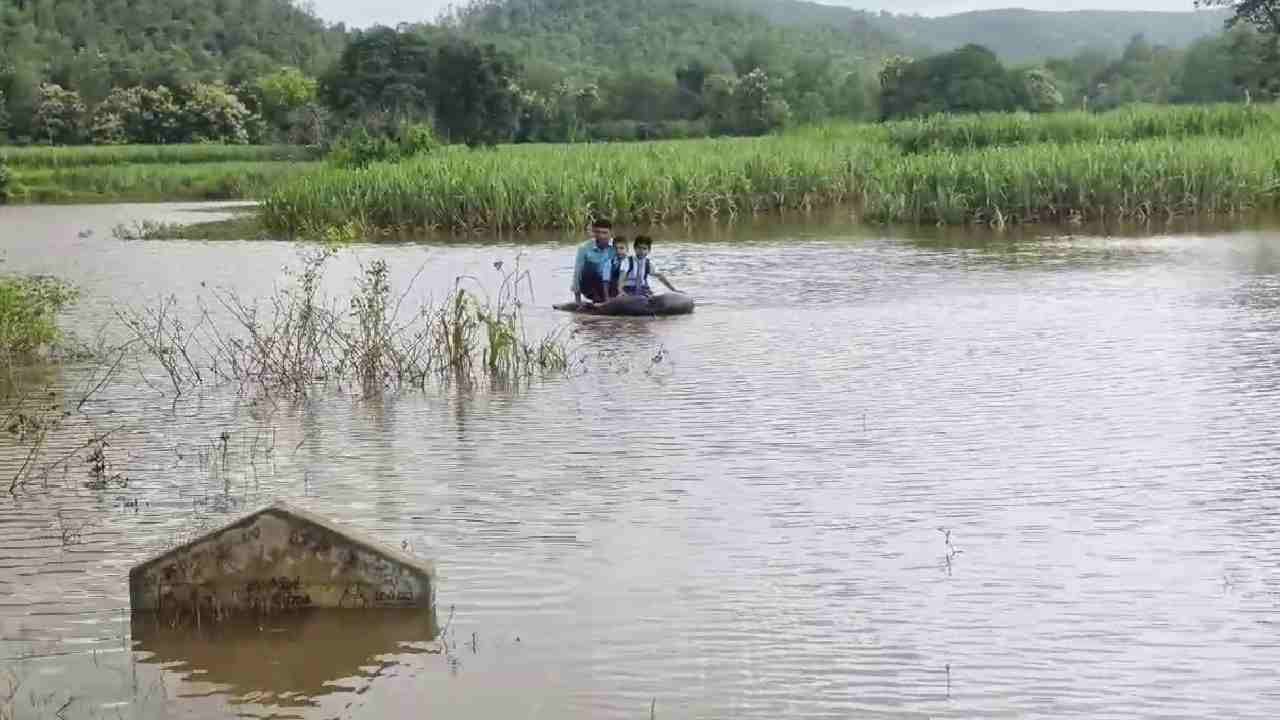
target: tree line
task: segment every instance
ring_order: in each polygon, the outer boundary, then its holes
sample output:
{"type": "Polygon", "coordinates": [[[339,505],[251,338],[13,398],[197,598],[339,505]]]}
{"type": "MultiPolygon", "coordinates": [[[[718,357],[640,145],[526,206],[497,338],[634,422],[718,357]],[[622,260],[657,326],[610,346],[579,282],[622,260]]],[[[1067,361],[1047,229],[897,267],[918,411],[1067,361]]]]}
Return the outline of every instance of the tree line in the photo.
{"type": "Polygon", "coordinates": [[[1263,32],[1244,24],[1220,35],[1203,39],[1184,50],[1150,44],[1141,34],[1132,38],[1118,59],[1096,51],[1083,51],[1069,58],[1054,59],[1035,67],[1006,68],[992,52],[976,44],[920,60],[896,58],[886,63],[881,75],[880,114],[885,119],[942,113],[1026,111],[1043,112],[1064,108],[1103,111],[1134,103],[1173,104],[1229,102],[1269,102],[1280,100],[1280,34],[1263,32]]]}
{"type": "Polygon", "coordinates": [[[1103,110],[1134,102],[1270,101],[1280,97],[1280,1],[1248,0],[1234,3],[1234,28],[1181,50],[1154,45],[1137,35],[1118,58],[1088,51],[1034,66],[1006,67],[994,53],[978,45],[912,60],[888,38],[866,27],[843,32],[775,28],[760,18],[683,0],[662,0],[661,13],[639,0],[542,0],[538,3],[482,0],[435,24],[351,31],[326,25],[284,0],[184,0],[162,5],[159,0],[20,0],[0,10],[0,141],[57,144],[93,143],[280,142],[323,144],[357,126],[376,136],[405,137],[406,126],[429,126],[447,141],[473,144],[641,139],[766,133],[788,125],[837,118],[867,121],[936,113],[1022,110],[1045,112],[1068,106],[1103,110]],[[111,12],[127,14],[129,22],[110,25],[111,12]]]}

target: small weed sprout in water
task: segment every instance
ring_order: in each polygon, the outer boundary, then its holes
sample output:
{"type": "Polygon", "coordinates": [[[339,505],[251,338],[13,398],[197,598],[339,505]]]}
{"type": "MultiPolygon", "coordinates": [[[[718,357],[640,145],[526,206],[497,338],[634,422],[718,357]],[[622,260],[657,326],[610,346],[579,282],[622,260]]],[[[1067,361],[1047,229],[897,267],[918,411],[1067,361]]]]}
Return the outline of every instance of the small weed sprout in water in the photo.
{"type": "Polygon", "coordinates": [[[964,552],[952,544],[952,531],[944,527],[940,527],[936,530],[944,536],[944,544],[946,552],[943,557],[943,566],[949,578],[952,574],[955,560],[964,552]]]}

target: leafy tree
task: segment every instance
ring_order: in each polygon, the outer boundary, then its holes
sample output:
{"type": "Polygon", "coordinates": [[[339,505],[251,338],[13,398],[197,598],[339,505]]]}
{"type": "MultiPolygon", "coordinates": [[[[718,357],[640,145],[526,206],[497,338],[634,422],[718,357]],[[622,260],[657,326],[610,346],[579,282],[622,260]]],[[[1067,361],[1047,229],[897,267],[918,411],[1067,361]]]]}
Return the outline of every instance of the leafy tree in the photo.
{"type": "Polygon", "coordinates": [[[10,117],[8,111],[7,100],[4,92],[0,91],[0,143],[3,143],[9,131],[10,117]]]}
{"type": "Polygon", "coordinates": [[[1063,95],[1065,104],[1073,108],[1081,108],[1094,88],[1094,81],[1110,64],[1112,60],[1105,52],[1095,49],[1088,49],[1069,58],[1053,59],[1046,62],[1045,67],[1055,78],[1057,87],[1063,95]]]}
{"type": "Polygon", "coordinates": [[[455,39],[442,44],[437,55],[438,83],[434,99],[435,116],[441,129],[452,139],[463,142],[470,146],[495,144],[511,138],[517,126],[519,114],[518,87],[516,83],[519,67],[511,55],[491,45],[480,46],[465,40],[455,39]]]}
{"type": "Polygon", "coordinates": [[[177,141],[180,122],[179,105],[168,88],[162,86],[154,89],[140,88],[117,88],[94,109],[91,121],[91,132],[96,142],[110,143],[129,142],[144,144],[159,144],[177,141]]]}
{"type": "Polygon", "coordinates": [[[632,120],[642,123],[654,123],[682,115],[679,105],[680,93],[677,80],[674,76],[630,69],[602,78],[601,91],[604,97],[602,115],[609,120],[632,120]]]}
{"type": "Polygon", "coordinates": [[[240,99],[222,84],[196,83],[184,89],[181,130],[183,142],[222,142],[240,144],[248,143],[246,124],[252,115],[240,99]]]}
{"type": "Polygon", "coordinates": [[[1252,33],[1242,27],[1229,33],[1197,42],[1188,49],[1182,58],[1181,79],[1176,102],[1208,103],[1240,101],[1244,90],[1238,85],[1236,77],[1236,60],[1233,54],[1233,35],[1240,32],[1252,33]]]}
{"type": "Polygon", "coordinates": [[[2,160],[0,162],[0,204],[6,202],[10,197],[12,192],[11,188],[12,184],[12,175],[2,160]]]}
{"type": "Polygon", "coordinates": [[[993,112],[1013,110],[1026,105],[1025,90],[1021,78],[1007,70],[989,49],[972,45],[949,53],[945,53],[905,64],[899,61],[886,66],[882,73],[881,115],[884,119],[947,112],[993,112]]]}
{"type": "Polygon", "coordinates": [[[124,120],[119,114],[107,111],[96,110],[89,119],[88,137],[91,143],[97,145],[103,145],[124,144],[130,141],[126,132],[124,120]]]}
{"type": "Polygon", "coordinates": [[[1227,21],[1232,26],[1242,23],[1250,24],[1263,33],[1280,34],[1280,0],[1196,0],[1196,7],[1226,7],[1232,10],[1234,15],[1227,21]]]}
{"type": "Polygon", "coordinates": [[[1138,63],[1151,62],[1154,57],[1154,51],[1152,46],[1147,40],[1144,34],[1139,33],[1134,35],[1126,46],[1121,58],[1121,62],[1138,63]]]}
{"type": "Polygon", "coordinates": [[[735,97],[739,80],[735,77],[719,74],[711,76],[707,79],[704,90],[707,117],[711,131],[718,134],[727,134],[735,131],[737,124],[737,109],[735,105],[735,97]]]}
{"type": "Polygon", "coordinates": [[[767,35],[761,34],[750,39],[741,53],[734,56],[732,62],[736,74],[740,77],[744,77],[756,70],[760,70],[766,73],[777,70],[781,64],[780,57],[781,51],[776,41],[767,35]]]}
{"type": "Polygon", "coordinates": [[[47,83],[41,86],[33,117],[33,130],[41,139],[49,144],[74,144],[79,140],[81,127],[85,114],[85,106],[78,93],[55,84],[47,83]]]}
{"type": "Polygon", "coordinates": [[[335,65],[320,79],[319,94],[327,105],[340,113],[357,117],[383,113],[402,118],[424,118],[430,115],[434,77],[441,74],[435,66],[436,52],[424,35],[414,32],[402,32],[386,27],[377,27],[355,34],[335,65]]]}
{"type": "Polygon", "coordinates": [[[699,118],[705,113],[705,106],[703,96],[707,80],[713,71],[712,67],[700,60],[694,60],[677,68],[675,74],[678,91],[677,105],[681,116],[687,118],[699,118]]]}
{"type": "Polygon", "coordinates": [[[1055,78],[1050,71],[1044,68],[1034,68],[1025,72],[1023,76],[1028,109],[1034,112],[1048,112],[1058,109],[1063,103],[1063,96],[1057,87],[1055,78]]]}
{"type": "Polygon", "coordinates": [[[1229,47],[1232,60],[1232,78],[1239,93],[1247,92],[1253,100],[1266,101],[1280,99],[1280,34],[1260,34],[1244,27],[1232,33],[1229,47]]]}
{"type": "MultiPolygon", "coordinates": [[[[32,128],[34,111],[40,96],[40,76],[36,68],[30,63],[21,61],[6,63],[0,58],[0,92],[4,92],[7,98],[7,105],[10,116],[10,133],[12,137],[29,139],[34,134],[32,128]]],[[[4,49],[0,48],[0,57],[4,49]]]]}
{"type": "Polygon", "coordinates": [[[175,92],[164,86],[153,88],[118,88],[93,109],[89,125],[90,136],[95,142],[153,144],[200,142],[242,143],[247,141],[251,114],[241,101],[224,86],[219,84],[196,83],[175,92]]]}
{"type": "Polygon", "coordinates": [[[316,100],[318,84],[317,80],[306,75],[296,68],[287,67],[259,77],[253,83],[254,94],[258,100],[260,113],[269,120],[278,124],[285,124],[290,115],[304,108],[316,100]]]}
{"type": "Polygon", "coordinates": [[[1103,110],[1134,102],[1151,103],[1168,103],[1177,96],[1182,64],[1176,50],[1163,46],[1151,46],[1140,34],[1131,39],[1122,56],[1092,78],[1090,93],[1090,106],[1096,109],[1103,110]]]}
{"type": "Polygon", "coordinates": [[[855,69],[847,72],[837,89],[832,111],[836,114],[851,119],[865,119],[874,114],[872,97],[873,92],[870,87],[868,79],[860,70],[855,69]]]}
{"type": "Polygon", "coordinates": [[[764,70],[758,68],[743,76],[734,93],[735,102],[738,113],[737,132],[750,135],[764,134],[783,127],[790,118],[790,109],[786,101],[775,96],[771,89],[770,78],[764,70]]]}

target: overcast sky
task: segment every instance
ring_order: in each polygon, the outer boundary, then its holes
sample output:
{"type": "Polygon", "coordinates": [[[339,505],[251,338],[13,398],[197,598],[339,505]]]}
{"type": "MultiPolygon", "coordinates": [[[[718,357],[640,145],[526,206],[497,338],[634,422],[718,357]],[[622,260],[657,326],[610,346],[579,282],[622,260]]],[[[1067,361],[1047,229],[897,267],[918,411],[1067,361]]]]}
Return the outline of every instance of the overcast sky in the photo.
{"type": "MultiPolygon", "coordinates": [[[[830,0],[825,4],[840,5],[873,10],[888,9],[896,13],[945,14],[974,10],[1015,6],[1047,10],[1106,9],[1117,10],[1190,10],[1194,0],[845,0],[830,0]]],[[[377,23],[392,25],[401,22],[416,22],[434,19],[442,9],[450,5],[450,0],[313,0],[316,11],[325,20],[361,26],[377,23]]]]}

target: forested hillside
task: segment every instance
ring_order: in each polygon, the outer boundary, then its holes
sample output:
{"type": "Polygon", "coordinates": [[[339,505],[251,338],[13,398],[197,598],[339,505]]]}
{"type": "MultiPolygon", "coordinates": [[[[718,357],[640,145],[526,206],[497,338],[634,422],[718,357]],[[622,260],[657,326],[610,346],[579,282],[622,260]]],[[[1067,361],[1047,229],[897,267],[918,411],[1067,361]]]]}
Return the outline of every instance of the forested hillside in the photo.
{"type": "Polygon", "coordinates": [[[529,139],[562,139],[566,137],[639,138],[766,131],[792,120],[813,121],[833,116],[867,118],[875,116],[876,75],[883,59],[910,49],[891,35],[868,26],[835,27],[827,26],[797,27],[778,24],[745,10],[696,0],[479,0],[453,13],[443,22],[447,28],[474,41],[494,44],[521,62],[528,115],[529,139]]]}
{"type": "MultiPolygon", "coordinates": [[[[1177,48],[1187,47],[1197,39],[1220,32],[1228,15],[1225,11],[1203,12],[1148,12],[1102,11],[1052,12],[1013,9],[969,12],[937,17],[872,13],[832,4],[821,4],[804,0],[706,0],[714,4],[743,8],[778,24],[801,27],[872,28],[907,45],[942,51],[973,44],[983,45],[996,53],[1004,62],[1017,64],[1070,55],[1089,49],[1118,54],[1133,35],[1142,34],[1152,43],[1177,48]]],[[[1193,8],[1192,0],[1186,0],[1187,11],[1193,8]]]]}
{"type": "Polygon", "coordinates": [[[1052,13],[1006,10],[927,18],[874,14],[799,0],[472,0],[434,23],[346,31],[288,0],[0,0],[0,141],[56,145],[286,142],[325,145],[349,133],[369,130],[425,147],[432,132],[451,142],[612,140],[766,133],[782,127],[834,119],[865,120],[933,113],[1088,107],[1099,111],[1128,104],[1271,100],[1280,95],[1280,36],[1254,22],[1224,35],[1225,13],[1052,13]]]}
{"type": "Polygon", "coordinates": [[[750,10],[704,0],[480,0],[458,10],[446,21],[450,26],[510,51],[527,64],[550,65],[578,74],[600,74],[610,69],[633,68],[663,73],[695,59],[714,67],[729,68],[751,53],[757,53],[761,62],[787,65],[804,56],[829,55],[846,64],[856,64],[906,50],[907,46],[889,32],[866,26],[813,25],[800,27],[775,22],[750,10]]]}
{"type": "Polygon", "coordinates": [[[114,87],[166,85],[172,87],[195,81],[239,83],[288,65],[314,76],[333,61],[345,43],[345,29],[327,25],[288,0],[3,0],[0,4],[0,88],[12,116],[22,117],[36,101],[40,85],[47,82],[75,89],[87,104],[104,100],[114,87]]]}

